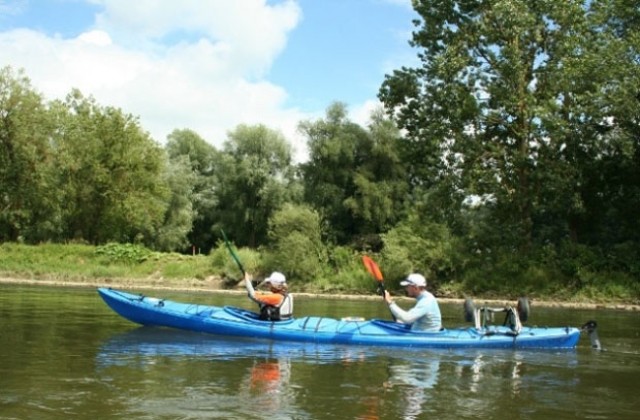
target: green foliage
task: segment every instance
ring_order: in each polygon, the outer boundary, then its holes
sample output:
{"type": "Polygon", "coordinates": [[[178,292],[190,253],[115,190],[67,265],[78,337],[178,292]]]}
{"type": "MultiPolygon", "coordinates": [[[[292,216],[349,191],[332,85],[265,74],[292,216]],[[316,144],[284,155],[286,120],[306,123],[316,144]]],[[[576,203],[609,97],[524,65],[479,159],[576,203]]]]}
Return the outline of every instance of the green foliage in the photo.
{"type": "Polygon", "coordinates": [[[27,245],[12,243],[2,243],[0,247],[0,274],[35,279],[102,282],[106,279],[119,279],[135,282],[138,278],[148,282],[162,279],[166,283],[179,285],[181,281],[196,279],[201,280],[210,275],[211,269],[208,258],[202,255],[192,256],[170,253],[157,253],[143,247],[129,244],[118,244],[112,243],[99,247],[83,244],[53,244],[27,245]]]}
{"type": "Polygon", "coordinates": [[[349,247],[341,246],[336,246],[328,248],[328,264],[321,267],[322,273],[304,286],[311,290],[315,290],[328,293],[371,294],[376,293],[378,284],[377,280],[373,279],[362,264],[361,255],[349,247]]]}
{"type": "Polygon", "coordinates": [[[290,278],[302,283],[309,283],[322,273],[322,268],[327,261],[326,250],[321,240],[321,220],[319,214],[306,206],[299,206],[288,204],[273,214],[269,222],[269,237],[271,245],[264,250],[265,258],[265,266],[268,270],[284,272],[290,278]]]}
{"type": "Polygon", "coordinates": [[[383,255],[388,278],[395,284],[411,272],[419,272],[425,275],[431,287],[437,288],[442,281],[450,276],[455,270],[455,255],[456,251],[455,240],[445,225],[421,220],[418,216],[414,216],[398,225],[383,236],[384,246],[383,255]]]}
{"type": "MultiPolygon", "coordinates": [[[[243,279],[242,272],[235,261],[230,254],[228,249],[224,242],[219,241],[217,246],[210,251],[210,266],[213,273],[225,279],[228,284],[234,284],[243,279]]],[[[245,271],[257,278],[265,275],[266,270],[262,266],[262,257],[260,253],[254,250],[247,248],[237,248],[231,244],[245,271]]]]}
{"type": "Polygon", "coordinates": [[[0,272],[11,273],[18,273],[24,275],[28,275],[32,273],[51,273],[55,274],[68,273],[73,270],[83,272],[91,265],[90,262],[94,257],[94,247],[82,244],[71,244],[63,245],[46,243],[37,246],[7,242],[0,244],[0,272]]]}
{"type": "Polygon", "coordinates": [[[120,242],[139,242],[151,245],[164,221],[171,192],[161,181],[166,169],[166,160],[163,152],[141,128],[136,118],[115,108],[98,106],[93,98],[86,98],[78,91],[73,91],[66,99],[65,104],[58,104],[57,124],[59,128],[54,137],[60,194],[66,204],[64,216],[66,237],[86,240],[93,243],[120,242]]]}
{"type": "MultiPolygon", "coordinates": [[[[113,280],[131,283],[140,282],[145,285],[190,286],[212,276],[224,278],[226,287],[236,287],[243,277],[224,244],[219,243],[209,256],[153,252],[147,249],[131,249],[125,244],[115,244],[100,248],[83,244],[43,244],[37,246],[3,242],[0,246],[0,275],[8,277],[54,280],[98,282],[103,283],[113,280]]],[[[435,290],[430,282],[430,287],[438,296],[457,297],[470,296],[478,298],[515,298],[525,295],[538,299],[601,302],[618,301],[640,303],[640,282],[625,272],[612,270],[606,271],[580,270],[580,283],[568,281],[557,269],[514,256],[506,252],[495,258],[495,262],[469,266],[456,282],[441,283],[435,290]]],[[[366,294],[376,294],[377,283],[363,266],[360,254],[347,247],[336,247],[329,250],[329,262],[320,266],[318,275],[311,279],[290,278],[293,292],[312,292],[366,294]]],[[[269,274],[270,270],[263,262],[263,255],[255,250],[241,248],[236,252],[247,269],[257,280],[269,274]]],[[[394,271],[393,265],[380,255],[371,254],[382,270],[389,289],[396,287],[389,273],[394,271]]],[[[400,277],[407,274],[398,269],[400,277]]]]}
{"type": "Polygon", "coordinates": [[[95,254],[103,257],[110,262],[121,262],[131,264],[141,263],[147,260],[153,253],[153,252],[143,246],[127,243],[123,244],[117,243],[108,243],[104,245],[96,247],[95,254]]]}
{"type": "Polygon", "coordinates": [[[594,272],[590,273],[583,273],[582,279],[585,286],[579,289],[572,299],[577,300],[593,302],[603,302],[609,300],[628,302],[638,301],[638,296],[640,296],[640,283],[631,278],[627,275],[619,272],[594,272]]]}
{"type": "MultiPolygon", "coordinates": [[[[637,58],[640,53],[640,40],[631,28],[637,25],[637,11],[624,2],[605,0],[599,2],[495,0],[452,1],[419,0],[412,3],[419,16],[412,43],[419,51],[421,62],[417,68],[403,68],[386,77],[379,94],[389,113],[407,133],[403,157],[409,167],[410,176],[423,191],[446,186],[452,195],[474,196],[493,200],[486,219],[494,247],[507,242],[519,252],[526,253],[535,244],[558,243],[566,237],[585,243],[639,239],[638,219],[625,214],[637,205],[638,169],[637,117],[640,111],[636,88],[640,83],[637,58]]],[[[449,213],[447,223],[454,227],[455,214],[449,213]]]]}
{"type": "Polygon", "coordinates": [[[394,124],[379,112],[372,115],[373,121],[368,131],[348,120],[346,106],[340,103],[334,103],[327,110],[325,119],[313,122],[307,121],[300,123],[299,128],[306,135],[310,151],[310,160],[300,166],[303,176],[305,200],[321,213],[328,223],[327,230],[330,239],[342,244],[361,242],[364,249],[377,246],[374,236],[386,230],[402,217],[408,185],[404,176],[404,168],[397,151],[400,135],[394,124]]]}
{"type": "Polygon", "coordinates": [[[29,79],[22,72],[14,73],[10,67],[0,68],[0,241],[19,241],[31,243],[55,238],[59,232],[59,203],[52,177],[54,166],[49,143],[50,127],[49,112],[40,95],[31,88],[29,79]]]}
{"type": "Polygon", "coordinates": [[[155,249],[163,251],[185,250],[190,244],[188,238],[188,234],[195,228],[193,223],[196,213],[193,207],[193,184],[195,176],[185,160],[178,157],[168,162],[167,166],[167,170],[164,175],[166,184],[172,193],[166,210],[163,224],[158,229],[157,235],[153,239],[152,243],[155,249]]]}
{"type": "Polygon", "coordinates": [[[188,256],[177,254],[168,254],[173,256],[175,258],[162,258],[159,260],[163,261],[161,273],[163,278],[186,279],[191,279],[204,280],[209,276],[211,272],[208,259],[204,255],[188,256]]]}
{"type": "Polygon", "coordinates": [[[217,222],[213,226],[214,232],[222,228],[230,235],[234,237],[239,245],[255,248],[259,245],[267,242],[268,221],[272,214],[280,208],[282,204],[296,199],[295,194],[294,169],[291,163],[291,147],[279,133],[262,125],[252,126],[241,125],[229,134],[229,138],[225,141],[220,170],[217,175],[219,180],[217,192],[218,202],[216,209],[217,222]]]}
{"type": "Polygon", "coordinates": [[[210,270],[234,281],[241,276],[234,262],[216,240],[221,227],[235,240],[247,269],[259,277],[277,268],[309,290],[369,290],[371,282],[360,265],[358,252],[375,253],[391,288],[410,271],[422,271],[436,291],[459,294],[543,294],[578,299],[637,298],[640,281],[640,142],[638,7],[626,1],[418,0],[411,2],[419,17],[411,44],[419,50],[419,66],[394,71],[382,84],[379,95],[388,115],[375,111],[367,128],[349,121],[345,104],[331,104],[322,120],[300,122],[300,129],[308,141],[310,160],[296,168],[291,163],[291,149],[281,134],[263,126],[237,126],[220,152],[191,130],[175,130],[163,149],[153,142],[135,117],[72,91],[64,101],[45,102],[22,72],[0,71],[0,242],[42,243],[47,241],[109,244],[87,257],[84,245],[71,245],[68,257],[49,244],[15,255],[15,244],[2,248],[1,269],[29,275],[147,277],[176,275],[204,279],[210,270]],[[200,258],[145,252],[183,250],[192,244],[212,255],[213,266],[203,268],[200,258]],[[140,244],[131,249],[108,242],[140,244]]]}
{"type": "MultiPolygon", "coordinates": [[[[175,205],[180,217],[186,224],[186,218],[191,216],[189,230],[183,233],[185,243],[195,245],[206,253],[214,246],[217,236],[211,228],[217,222],[219,218],[216,212],[220,202],[216,193],[219,189],[219,174],[224,170],[221,166],[222,159],[221,154],[215,147],[209,144],[197,134],[190,130],[174,130],[167,138],[166,150],[172,166],[177,167],[177,179],[173,182],[180,182],[174,190],[174,197],[171,203],[171,207],[175,205]],[[186,165],[188,169],[182,167],[186,165]]],[[[176,236],[180,233],[173,230],[176,236]]]]}
{"type": "Polygon", "coordinates": [[[525,295],[532,297],[539,295],[552,294],[558,290],[551,290],[559,285],[549,281],[553,275],[558,273],[550,272],[545,268],[532,264],[526,259],[520,258],[516,255],[504,251],[488,264],[479,264],[470,266],[464,273],[461,279],[464,289],[469,295],[514,298],[525,295]]]}

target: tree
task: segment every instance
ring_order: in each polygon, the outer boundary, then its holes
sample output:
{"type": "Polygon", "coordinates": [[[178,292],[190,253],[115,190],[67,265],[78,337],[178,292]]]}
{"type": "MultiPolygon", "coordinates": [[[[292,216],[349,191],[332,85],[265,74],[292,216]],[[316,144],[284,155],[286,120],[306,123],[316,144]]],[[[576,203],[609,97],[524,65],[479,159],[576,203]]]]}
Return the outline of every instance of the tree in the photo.
{"type": "Polygon", "coordinates": [[[217,191],[218,173],[221,169],[221,159],[220,152],[213,146],[209,144],[196,133],[191,130],[186,129],[182,130],[174,130],[167,138],[166,150],[172,162],[185,160],[191,173],[188,177],[191,183],[189,196],[193,210],[193,224],[188,234],[189,243],[206,253],[216,244],[217,231],[212,230],[217,221],[216,211],[218,203],[217,191]]]}
{"type": "Polygon", "coordinates": [[[54,168],[49,140],[50,128],[49,112],[40,94],[34,91],[29,80],[22,71],[16,73],[9,67],[0,68],[0,241],[14,241],[39,242],[59,233],[59,204],[53,182],[52,173],[54,168]]]}
{"type": "Polygon", "coordinates": [[[159,228],[156,236],[153,241],[154,247],[162,251],[176,251],[183,250],[193,243],[189,239],[189,234],[193,231],[195,212],[193,209],[193,193],[194,179],[196,175],[192,172],[190,163],[186,157],[177,157],[168,161],[163,183],[168,186],[171,192],[171,198],[169,199],[163,224],[159,228]]]}
{"type": "Polygon", "coordinates": [[[215,230],[223,229],[233,237],[236,244],[253,248],[267,243],[268,219],[285,203],[298,200],[298,191],[294,177],[294,169],[291,163],[291,147],[280,133],[261,125],[252,126],[240,125],[230,133],[224,144],[220,170],[217,175],[218,181],[217,195],[218,199],[217,214],[218,225],[213,226],[215,230]]]}
{"type": "Polygon", "coordinates": [[[492,216],[486,219],[493,227],[494,243],[527,250],[535,239],[539,244],[567,238],[578,241],[581,233],[593,231],[592,221],[603,222],[608,205],[602,199],[617,189],[613,179],[602,180],[602,169],[621,165],[629,169],[629,156],[637,156],[639,63],[638,10],[637,5],[613,0],[580,1],[477,0],[473,1],[417,0],[412,3],[419,16],[411,44],[420,50],[421,67],[396,70],[385,78],[379,96],[400,127],[408,132],[405,153],[414,183],[428,189],[446,188],[461,201],[473,196],[483,199],[492,216]]]}
{"type": "Polygon", "coordinates": [[[380,234],[386,232],[406,216],[406,210],[409,187],[404,164],[400,155],[399,145],[401,136],[395,124],[383,114],[382,109],[377,109],[371,113],[371,121],[366,131],[372,144],[367,156],[364,156],[360,166],[356,168],[354,180],[355,186],[355,191],[353,196],[346,198],[344,204],[353,216],[358,226],[358,234],[365,238],[370,238],[361,244],[365,247],[375,247],[379,245],[378,238],[380,234]]]}
{"type": "Polygon", "coordinates": [[[404,167],[398,152],[399,132],[395,125],[379,111],[373,113],[371,125],[366,129],[348,120],[346,106],[341,103],[334,103],[327,110],[325,119],[313,122],[305,121],[300,124],[300,130],[306,135],[310,152],[310,160],[301,166],[305,191],[305,201],[309,203],[327,220],[330,238],[340,244],[355,243],[364,248],[378,247],[380,243],[378,235],[393,226],[403,215],[407,191],[404,167]]]}
{"type": "Polygon", "coordinates": [[[75,90],[67,96],[65,103],[55,103],[57,132],[53,136],[60,194],[65,204],[64,218],[67,238],[81,239],[97,244],[113,241],[118,242],[138,242],[152,245],[159,228],[164,222],[170,194],[169,188],[161,181],[165,172],[166,159],[161,148],[141,128],[136,118],[115,108],[99,106],[93,98],[85,98],[79,91],[75,90]]]}

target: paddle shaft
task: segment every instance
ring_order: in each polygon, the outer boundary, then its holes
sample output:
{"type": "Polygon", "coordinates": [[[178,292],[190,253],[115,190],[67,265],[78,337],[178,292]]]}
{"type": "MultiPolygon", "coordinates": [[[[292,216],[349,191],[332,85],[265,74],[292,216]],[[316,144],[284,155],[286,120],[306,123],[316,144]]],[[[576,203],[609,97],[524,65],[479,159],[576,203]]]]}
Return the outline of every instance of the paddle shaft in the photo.
{"type": "Polygon", "coordinates": [[[231,255],[241,271],[244,277],[246,272],[239,258],[231,246],[225,233],[221,228],[221,231],[225,244],[231,255]]]}

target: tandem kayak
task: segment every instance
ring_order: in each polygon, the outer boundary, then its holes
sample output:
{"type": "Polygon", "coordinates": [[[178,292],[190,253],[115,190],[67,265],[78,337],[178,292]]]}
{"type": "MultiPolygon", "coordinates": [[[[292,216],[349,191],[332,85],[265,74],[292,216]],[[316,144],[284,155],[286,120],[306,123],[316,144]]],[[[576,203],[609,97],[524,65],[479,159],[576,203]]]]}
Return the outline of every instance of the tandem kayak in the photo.
{"type": "Polygon", "coordinates": [[[106,288],[99,288],[98,292],[110,308],[123,317],[135,323],[150,326],[166,327],[226,336],[245,337],[285,341],[374,346],[385,346],[419,348],[512,348],[516,349],[533,348],[575,348],[580,337],[580,329],[573,327],[529,327],[523,326],[516,331],[508,326],[493,325],[444,329],[438,332],[413,332],[405,324],[380,319],[364,320],[360,318],[350,318],[336,319],[324,317],[308,316],[280,321],[270,321],[260,320],[257,313],[233,306],[213,306],[178,302],[106,288]]]}

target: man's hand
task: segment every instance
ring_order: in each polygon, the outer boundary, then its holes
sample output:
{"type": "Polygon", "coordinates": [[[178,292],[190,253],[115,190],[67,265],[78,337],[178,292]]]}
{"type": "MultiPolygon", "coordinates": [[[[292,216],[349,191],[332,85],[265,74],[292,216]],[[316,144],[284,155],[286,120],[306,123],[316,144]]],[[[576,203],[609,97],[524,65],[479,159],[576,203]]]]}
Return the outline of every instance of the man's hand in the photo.
{"type": "Polygon", "coordinates": [[[390,305],[393,301],[390,294],[386,289],[384,292],[384,299],[386,303],[390,305]]]}

